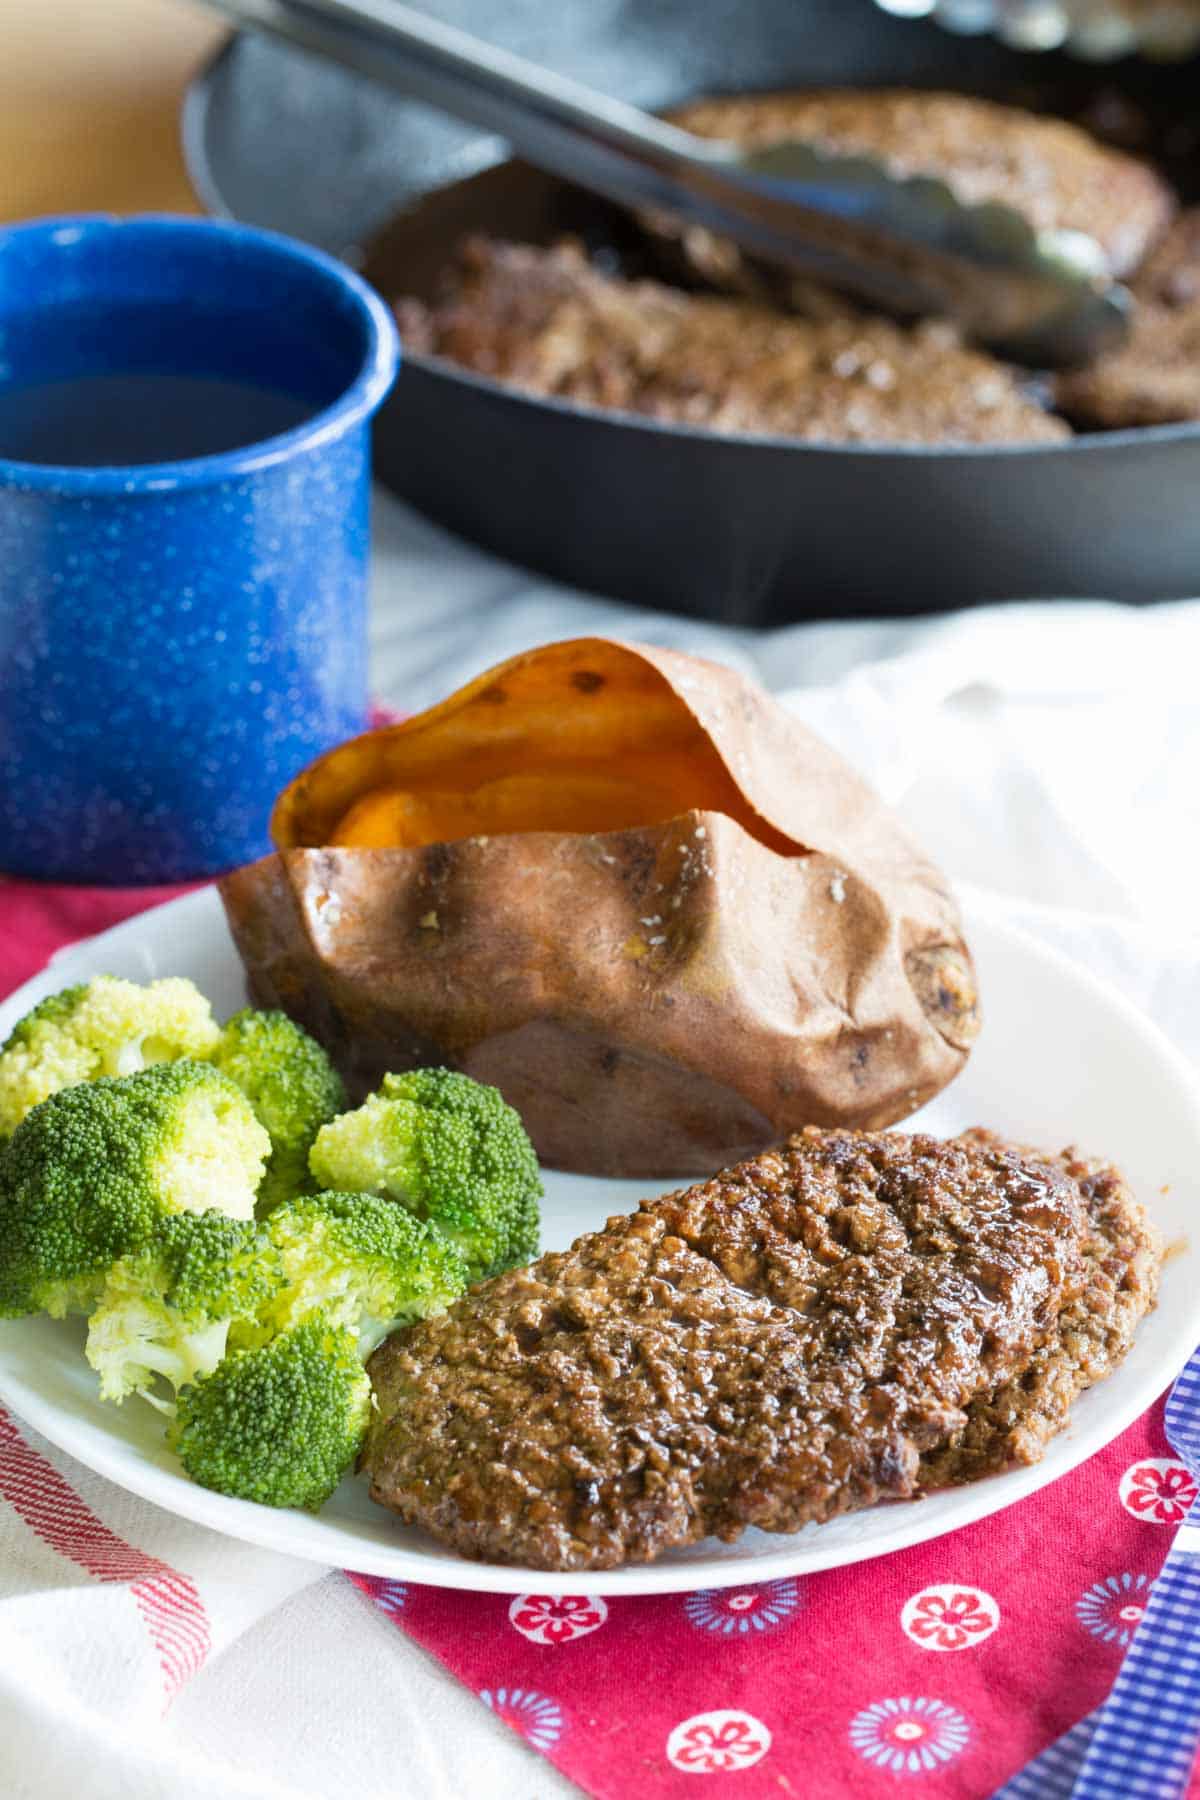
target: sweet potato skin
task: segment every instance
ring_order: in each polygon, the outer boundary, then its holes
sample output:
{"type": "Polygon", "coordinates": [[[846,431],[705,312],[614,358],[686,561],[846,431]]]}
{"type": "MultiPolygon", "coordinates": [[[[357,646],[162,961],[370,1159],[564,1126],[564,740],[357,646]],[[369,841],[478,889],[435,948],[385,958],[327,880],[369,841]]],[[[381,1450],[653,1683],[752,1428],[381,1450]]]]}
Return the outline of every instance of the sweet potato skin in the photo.
{"type": "MultiPolygon", "coordinates": [[[[659,676],[691,731],[698,725],[741,794],[741,818],[700,805],[661,821],[608,831],[524,831],[405,847],[364,848],[307,842],[303,795],[284,809],[280,853],[226,877],[221,892],[256,1002],[285,1008],[325,1042],[355,1092],[368,1090],[385,1070],[443,1060],[497,1086],[521,1113],[541,1159],[551,1166],[602,1175],[654,1178],[709,1172],[809,1124],[878,1128],[907,1116],[959,1070],[977,1026],[973,970],[946,884],[873,795],[835,754],[741,677],[676,653],[586,639],[552,650],[575,703],[597,692],[571,676],[616,673],[633,657],[637,682],[659,676]]],[[[323,835],[339,804],[360,797],[346,781],[339,792],[317,765],[323,835]]],[[[377,764],[399,748],[371,745],[377,764]]],[[[482,680],[504,684],[506,665],[482,680]]]]}

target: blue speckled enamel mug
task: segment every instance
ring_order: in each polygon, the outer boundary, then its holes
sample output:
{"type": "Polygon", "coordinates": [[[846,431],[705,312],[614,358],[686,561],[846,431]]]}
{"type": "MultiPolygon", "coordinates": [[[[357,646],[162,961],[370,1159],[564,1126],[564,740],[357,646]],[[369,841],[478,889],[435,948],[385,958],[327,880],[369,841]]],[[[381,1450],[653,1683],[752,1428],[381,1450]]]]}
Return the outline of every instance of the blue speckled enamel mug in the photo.
{"type": "Polygon", "coordinates": [[[273,797],[307,761],[366,724],[366,582],[370,418],[394,380],[399,348],[389,310],[368,286],[332,259],[274,234],[201,219],[80,217],[37,222],[0,231],[0,870],[30,876],[126,885],[208,876],[264,852],[273,797]]]}

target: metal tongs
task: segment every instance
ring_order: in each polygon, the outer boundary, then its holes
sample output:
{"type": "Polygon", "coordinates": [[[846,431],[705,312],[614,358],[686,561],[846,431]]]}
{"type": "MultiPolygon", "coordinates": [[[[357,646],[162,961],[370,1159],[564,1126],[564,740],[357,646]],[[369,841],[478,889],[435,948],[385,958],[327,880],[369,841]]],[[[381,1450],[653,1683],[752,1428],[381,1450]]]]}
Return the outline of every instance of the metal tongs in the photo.
{"type": "Polygon", "coordinates": [[[898,178],[873,158],[832,155],[799,140],[756,149],[702,139],[391,0],[209,0],[233,20],[271,33],[505,138],[527,161],[623,205],[664,212],[723,234],[752,255],[829,283],[889,312],[951,317],[973,338],[1028,364],[1046,366],[1082,362],[1122,341],[1130,304],[1093,240],[1073,232],[1037,230],[1018,211],[998,203],[964,204],[943,180],[922,176],[898,178]]]}

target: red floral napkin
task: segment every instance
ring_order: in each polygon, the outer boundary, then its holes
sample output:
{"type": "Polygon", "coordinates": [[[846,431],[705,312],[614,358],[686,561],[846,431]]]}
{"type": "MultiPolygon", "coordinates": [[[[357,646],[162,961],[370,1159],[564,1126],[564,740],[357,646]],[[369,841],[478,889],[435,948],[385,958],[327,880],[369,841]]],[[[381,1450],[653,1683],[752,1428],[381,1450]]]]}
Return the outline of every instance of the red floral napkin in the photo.
{"type": "MultiPolygon", "coordinates": [[[[352,1575],[371,1601],[588,1793],[606,1800],[695,1793],[698,1777],[732,1779],[737,1796],[826,1800],[893,1795],[899,1789],[962,1800],[982,1800],[1103,1700],[1196,1484],[1165,1442],[1161,1403],[1091,1461],[1037,1496],[999,1515],[914,1550],[822,1575],[684,1595],[637,1599],[474,1595],[352,1575]]],[[[70,889],[0,880],[0,995],[31,975],[61,943],[100,930],[179,891],[70,889]]]]}
{"type": "Polygon", "coordinates": [[[607,1800],[693,1794],[696,1775],[737,1776],[736,1793],[748,1800],[839,1800],[909,1792],[983,1800],[1105,1698],[1195,1483],[1167,1446],[1158,1405],[1114,1443],[1070,1476],[1006,1512],[911,1551],[821,1575],[675,1596],[623,1599],[484,1596],[352,1576],[388,1616],[479,1693],[485,1703],[589,1793],[607,1800]]]}

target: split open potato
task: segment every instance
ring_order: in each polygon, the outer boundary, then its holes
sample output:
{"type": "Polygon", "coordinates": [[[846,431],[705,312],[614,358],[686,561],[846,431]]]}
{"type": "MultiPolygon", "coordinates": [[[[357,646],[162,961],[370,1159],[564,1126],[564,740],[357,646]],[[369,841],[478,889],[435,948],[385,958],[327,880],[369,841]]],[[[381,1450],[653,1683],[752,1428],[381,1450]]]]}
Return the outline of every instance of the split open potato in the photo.
{"type": "Polygon", "coordinates": [[[500,665],[423,714],[335,747],[282,793],[271,822],[277,853],[223,880],[225,907],[257,1004],[282,1006],[325,1043],[354,1091],[365,1091],[385,1070],[444,1061],[498,1087],[521,1114],[542,1160],[560,1169],[649,1178],[710,1172],[808,1124],[880,1127],[909,1114],[943,1087],[962,1065],[978,1026],[974,973],[947,883],[850,767],[758,688],[730,670],[678,652],[589,637],[536,649],[500,665]]]}

